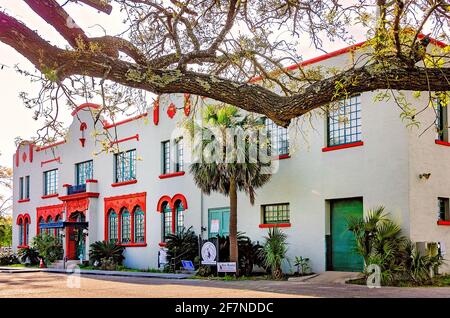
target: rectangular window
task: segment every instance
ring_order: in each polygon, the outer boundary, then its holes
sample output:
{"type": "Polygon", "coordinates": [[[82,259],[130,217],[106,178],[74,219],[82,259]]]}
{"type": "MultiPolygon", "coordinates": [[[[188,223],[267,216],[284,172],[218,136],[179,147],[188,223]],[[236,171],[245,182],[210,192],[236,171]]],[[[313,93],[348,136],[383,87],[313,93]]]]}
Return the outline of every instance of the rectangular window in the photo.
{"type": "Polygon", "coordinates": [[[183,138],[179,138],[176,142],[176,157],[177,159],[175,167],[175,171],[178,172],[184,171],[184,155],[183,142],[183,138]]]}
{"type": "Polygon", "coordinates": [[[58,169],[48,171],[44,172],[44,195],[48,195],[55,194],[57,193],[58,183],[58,169]]]}
{"type": "Polygon", "coordinates": [[[24,179],[25,178],[21,177],[19,179],[19,200],[23,200],[24,198],[24,179]]]}
{"type": "Polygon", "coordinates": [[[170,141],[166,141],[162,142],[162,174],[166,174],[170,173],[170,141]]]}
{"type": "Polygon", "coordinates": [[[135,149],[119,153],[115,155],[115,182],[121,182],[128,181],[136,179],[136,150],[135,149]]]}
{"type": "Polygon", "coordinates": [[[30,197],[30,176],[26,176],[25,179],[25,192],[24,197],[25,199],[29,199],[30,197]]]}
{"type": "Polygon", "coordinates": [[[86,184],[86,180],[94,179],[93,178],[93,161],[91,160],[89,161],[83,162],[76,164],[76,183],[77,185],[81,185],[86,184]]]}
{"type": "Polygon", "coordinates": [[[289,144],[288,129],[277,125],[270,119],[266,118],[265,121],[265,125],[269,140],[270,140],[270,147],[269,154],[274,156],[287,155],[289,154],[289,144]]]}
{"type": "Polygon", "coordinates": [[[280,204],[262,205],[262,214],[263,224],[291,223],[290,222],[290,218],[289,203],[282,203],[280,204]]]}
{"type": "Polygon", "coordinates": [[[166,205],[163,210],[162,216],[163,226],[162,241],[165,242],[166,240],[166,236],[172,233],[172,211],[168,203],[166,205]]]}
{"type": "Polygon", "coordinates": [[[449,141],[448,134],[448,110],[447,105],[443,104],[445,103],[439,99],[435,99],[436,107],[436,124],[435,122],[437,133],[437,140],[448,142],[449,141]]]}
{"type": "Polygon", "coordinates": [[[438,198],[438,219],[441,221],[450,221],[449,204],[449,198],[438,198]]]}
{"type": "Polygon", "coordinates": [[[329,147],[361,141],[361,109],[360,96],[358,95],[339,102],[338,108],[329,111],[327,123],[327,132],[328,130],[327,142],[329,147]]]}

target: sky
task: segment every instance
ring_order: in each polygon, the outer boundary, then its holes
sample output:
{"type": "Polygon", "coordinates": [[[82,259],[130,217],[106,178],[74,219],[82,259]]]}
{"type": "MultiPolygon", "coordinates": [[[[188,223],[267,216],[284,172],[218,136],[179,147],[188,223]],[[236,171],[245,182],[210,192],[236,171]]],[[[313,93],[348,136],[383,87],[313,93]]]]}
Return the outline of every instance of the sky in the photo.
{"type": "MultiPolygon", "coordinates": [[[[33,136],[42,123],[32,119],[33,110],[25,108],[18,94],[23,91],[28,92],[31,96],[35,96],[40,84],[30,83],[29,79],[17,73],[13,66],[17,64],[22,68],[32,71],[35,67],[13,49],[0,42],[0,64],[7,65],[0,73],[0,94],[1,98],[0,109],[0,165],[12,166],[12,157],[15,150],[14,138],[28,139],[33,136]]],[[[126,28],[116,7],[110,15],[102,14],[91,8],[72,3],[68,3],[65,8],[74,19],[78,25],[84,29],[88,36],[103,36],[105,28],[108,35],[116,35],[126,28]]],[[[38,30],[39,34],[53,44],[66,45],[65,41],[55,30],[32,11],[23,1],[11,0],[0,0],[0,9],[5,8],[7,13],[24,22],[33,30],[38,30]]],[[[305,59],[324,54],[310,47],[309,39],[305,39],[299,49],[305,59]]],[[[332,43],[324,41],[324,50],[331,51],[347,46],[343,43],[332,43]]],[[[352,34],[358,42],[364,39],[364,33],[355,28],[352,34]]],[[[62,120],[69,125],[71,118],[69,108],[61,116],[62,120]]],[[[94,100],[90,102],[100,102],[94,100]]]]}

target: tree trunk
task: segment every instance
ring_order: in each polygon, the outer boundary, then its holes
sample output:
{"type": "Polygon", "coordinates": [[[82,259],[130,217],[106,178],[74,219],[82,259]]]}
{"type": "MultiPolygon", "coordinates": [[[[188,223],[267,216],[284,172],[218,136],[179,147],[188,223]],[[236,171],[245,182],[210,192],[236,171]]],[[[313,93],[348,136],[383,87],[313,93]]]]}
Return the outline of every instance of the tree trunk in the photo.
{"type": "Polygon", "coordinates": [[[230,177],[230,189],[229,193],[230,201],[230,226],[229,230],[230,252],[230,262],[234,262],[238,263],[238,254],[237,231],[237,191],[235,179],[234,177],[230,177]]]}

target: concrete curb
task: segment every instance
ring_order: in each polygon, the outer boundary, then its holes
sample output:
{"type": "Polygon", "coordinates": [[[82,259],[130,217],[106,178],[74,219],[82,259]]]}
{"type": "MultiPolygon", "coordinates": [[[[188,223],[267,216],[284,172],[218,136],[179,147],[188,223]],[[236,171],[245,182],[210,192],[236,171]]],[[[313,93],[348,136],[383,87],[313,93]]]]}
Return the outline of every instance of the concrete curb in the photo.
{"type": "Polygon", "coordinates": [[[22,268],[0,267],[0,273],[12,273],[10,274],[19,273],[44,272],[66,274],[70,274],[77,273],[83,275],[93,275],[108,276],[131,277],[152,278],[175,279],[186,279],[195,275],[193,274],[183,274],[161,273],[136,272],[116,271],[92,270],[85,270],[77,268],[62,269],[46,268],[22,268]]]}

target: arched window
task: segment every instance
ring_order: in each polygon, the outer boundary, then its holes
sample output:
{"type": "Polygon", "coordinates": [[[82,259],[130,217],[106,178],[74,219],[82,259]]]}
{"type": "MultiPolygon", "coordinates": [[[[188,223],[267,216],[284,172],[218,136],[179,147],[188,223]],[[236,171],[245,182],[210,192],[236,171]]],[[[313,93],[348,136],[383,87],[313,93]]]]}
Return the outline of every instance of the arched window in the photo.
{"type": "MultiPolygon", "coordinates": [[[[51,236],[54,236],[54,229],[51,228],[47,228],[45,232],[47,232],[45,233],[51,236]]],[[[47,225],[49,223],[53,223],[53,221],[52,217],[48,217],[47,221],[47,225]]]]}
{"type": "Polygon", "coordinates": [[[19,246],[23,246],[24,244],[24,223],[22,218],[21,217],[18,221],[19,231],[19,246]]]}
{"type": "Polygon", "coordinates": [[[145,231],[144,226],[145,228],[145,223],[144,219],[145,217],[144,213],[141,208],[138,205],[135,209],[134,214],[134,242],[137,243],[141,243],[145,242],[145,231]]]}
{"type": "Polygon", "coordinates": [[[169,204],[167,202],[163,204],[162,213],[161,212],[162,218],[162,222],[163,226],[162,233],[162,239],[163,243],[166,239],[166,236],[172,233],[172,211],[169,204]]]}
{"type": "Polygon", "coordinates": [[[43,233],[42,225],[45,224],[44,218],[42,216],[39,220],[39,233],[43,233]]]}
{"type": "Polygon", "coordinates": [[[122,243],[126,244],[131,242],[131,216],[129,211],[125,208],[122,210],[121,217],[121,243],[122,243]]]}
{"type": "Polygon", "coordinates": [[[117,242],[118,240],[118,220],[116,212],[113,210],[111,210],[108,216],[108,240],[110,241],[117,242]]]}
{"type": "Polygon", "coordinates": [[[25,218],[24,221],[24,228],[25,226],[24,233],[25,237],[24,238],[24,245],[27,246],[29,245],[29,232],[30,220],[29,218],[25,218]]]}
{"type": "MultiPolygon", "coordinates": [[[[60,228],[55,228],[55,236],[58,240],[61,244],[62,243],[62,239],[61,232],[60,228]]],[[[60,221],[61,218],[60,215],[57,215],[55,218],[55,223],[61,222],[60,221]]]]}
{"type": "Polygon", "coordinates": [[[176,217],[175,215],[176,223],[176,233],[179,234],[184,228],[184,209],[183,205],[181,201],[177,201],[175,205],[176,217]]]}

